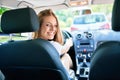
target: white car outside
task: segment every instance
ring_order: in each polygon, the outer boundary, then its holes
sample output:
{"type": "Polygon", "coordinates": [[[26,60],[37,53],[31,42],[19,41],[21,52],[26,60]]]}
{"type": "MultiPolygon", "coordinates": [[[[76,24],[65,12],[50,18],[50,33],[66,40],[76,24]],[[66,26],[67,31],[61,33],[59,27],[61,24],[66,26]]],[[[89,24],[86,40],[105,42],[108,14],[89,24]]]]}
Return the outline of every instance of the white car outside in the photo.
{"type": "Polygon", "coordinates": [[[111,29],[109,22],[105,15],[102,13],[94,13],[90,14],[87,14],[74,17],[73,22],[71,26],[71,31],[80,30],[88,30],[86,31],[90,30],[94,30],[105,29],[111,29]]]}

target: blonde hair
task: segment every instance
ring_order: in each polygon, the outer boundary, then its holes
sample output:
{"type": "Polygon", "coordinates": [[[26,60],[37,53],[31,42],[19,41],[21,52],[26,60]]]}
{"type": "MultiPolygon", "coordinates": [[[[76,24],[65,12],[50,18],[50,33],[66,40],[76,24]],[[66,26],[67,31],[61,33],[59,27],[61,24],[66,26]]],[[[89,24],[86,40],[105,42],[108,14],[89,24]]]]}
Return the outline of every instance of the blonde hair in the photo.
{"type": "MultiPolygon", "coordinates": [[[[63,36],[59,26],[58,19],[57,18],[51,9],[46,9],[44,10],[40,12],[39,12],[38,16],[40,25],[39,24],[39,28],[40,28],[43,22],[44,18],[44,17],[49,16],[54,16],[57,22],[57,33],[56,33],[54,38],[53,41],[55,41],[61,44],[63,44],[63,36]]],[[[40,38],[37,36],[41,33],[38,31],[33,34],[33,38],[40,38]]]]}

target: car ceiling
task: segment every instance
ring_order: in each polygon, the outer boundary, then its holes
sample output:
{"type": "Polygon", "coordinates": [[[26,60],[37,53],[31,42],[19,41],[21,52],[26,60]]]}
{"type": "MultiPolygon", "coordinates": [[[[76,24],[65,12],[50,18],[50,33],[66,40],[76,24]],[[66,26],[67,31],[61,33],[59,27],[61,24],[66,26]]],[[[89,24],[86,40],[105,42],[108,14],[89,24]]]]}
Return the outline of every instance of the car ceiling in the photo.
{"type": "Polygon", "coordinates": [[[82,3],[80,2],[82,1],[86,1],[89,3],[86,5],[100,4],[109,3],[107,4],[112,3],[113,3],[114,0],[0,0],[0,7],[7,7],[13,9],[15,8],[26,7],[26,6],[34,8],[36,12],[46,8],[50,8],[54,10],[62,9],[67,8],[73,6],[73,5],[70,5],[72,4],[70,3],[77,2],[78,5],[74,5],[76,6],[82,6],[78,4],[82,3]]]}

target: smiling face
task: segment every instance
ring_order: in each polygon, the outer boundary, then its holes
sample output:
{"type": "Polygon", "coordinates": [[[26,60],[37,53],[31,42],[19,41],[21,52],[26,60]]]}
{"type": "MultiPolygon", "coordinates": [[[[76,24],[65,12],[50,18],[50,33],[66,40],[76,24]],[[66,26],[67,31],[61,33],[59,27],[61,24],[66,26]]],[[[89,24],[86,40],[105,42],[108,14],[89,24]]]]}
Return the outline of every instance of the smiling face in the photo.
{"type": "Polygon", "coordinates": [[[43,18],[43,22],[40,27],[39,32],[40,32],[38,36],[43,39],[48,40],[53,40],[55,35],[57,31],[57,22],[55,17],[51,15],[52,16],[46,16],[43,18]]]}

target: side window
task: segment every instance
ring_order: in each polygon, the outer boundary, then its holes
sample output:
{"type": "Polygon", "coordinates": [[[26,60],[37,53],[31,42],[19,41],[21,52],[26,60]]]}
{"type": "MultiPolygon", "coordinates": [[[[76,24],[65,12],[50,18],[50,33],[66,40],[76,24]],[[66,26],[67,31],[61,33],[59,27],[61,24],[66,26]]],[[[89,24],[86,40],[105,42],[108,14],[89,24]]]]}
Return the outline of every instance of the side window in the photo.
{"type": "Polygon", "coordinates": [[[2,33],[1,26],[1,17],[4,12],[10,9],[4,7],[0,7],[0,33],[2,33]]]}
{"type": "Polygon", "coordinates": [[[0,17],[0,34],[2,32],[1,27],[1,14],[0,17]]]}

